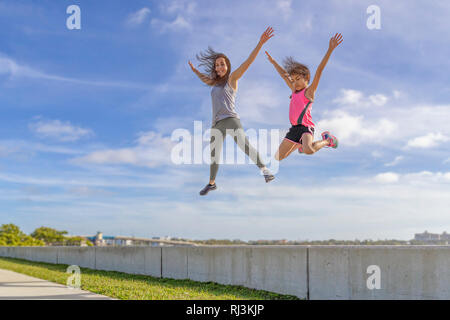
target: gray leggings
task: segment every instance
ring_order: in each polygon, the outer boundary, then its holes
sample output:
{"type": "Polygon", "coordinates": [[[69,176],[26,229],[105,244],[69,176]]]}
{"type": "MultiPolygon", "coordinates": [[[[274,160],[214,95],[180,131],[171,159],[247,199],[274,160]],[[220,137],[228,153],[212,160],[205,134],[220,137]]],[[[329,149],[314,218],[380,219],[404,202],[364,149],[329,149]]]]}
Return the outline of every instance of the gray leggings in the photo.
{"type": "Polygon", "coordinates": [[[230,117],[218,121],[211,129],[211,139],[210,143],[211,153],[210,180],[215,180],[218,171],[220,155],[222,150],[223,143],[227,133],[231,133],[235,143],[237,143],[241,150],[245,152],[260,169],[266,167],[261,160],[259,154],[250,144],[246,136],[240,121],[238,118],[230,117]],[[234,130],[231,132],[226,132],[229,130],[234,130]]]}

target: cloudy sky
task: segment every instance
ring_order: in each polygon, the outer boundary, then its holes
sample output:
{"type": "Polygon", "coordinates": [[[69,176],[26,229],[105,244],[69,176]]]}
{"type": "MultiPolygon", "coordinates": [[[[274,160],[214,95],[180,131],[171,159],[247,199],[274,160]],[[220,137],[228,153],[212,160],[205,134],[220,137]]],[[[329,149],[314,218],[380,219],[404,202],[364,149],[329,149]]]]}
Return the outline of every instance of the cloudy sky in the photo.
{"type": "MultiPolygon", "coordinates": [[[[0,223],[15,223],[28,233],[41,225],[67,230],[74,235],[91,235],[100,230],[106,235],[167,236],[196,239],[223,238],[248,240],[263,239],[318,240],[331,239],[411,239],[417,232],[450,232],[450,41],[448,37],[450,8],[448,1],[330,1],[260,0],[215,2],[171,0],[101,1],[44,1],[0,0],[0,223]],[[295,153],[278,164],[268,150],[264,155],[267,163],[277,168],[275,180],[267,185],[253,163],[221,165],[216,182],[219,189],[202,198],[198,193],[210,179],[208,163],[175,164],[171,153],[177,144],[171,136],[179,128],[194,135],[194,122],[199,121],[204,139],[202,149],[208,151],[207,130],[211,125],[210,89],[201,83],[188,66],[189,59],[196,64],[195,55],[209,46],[228,55],[234,69],[247,58],[267,26],[273,26],[276,35],[263,46],[277,61],[289,55],[309,66],[313,74],[326,51],[330,37],[340,31],[345,41],[334,51],[322,76],[312,113],[318,140],[322,131],[329,130],[340,139],[337,150],[326,148],[311,156],[295,153]],[[65,10],[74,3],[80,7],[81,29],[69,30],[65,21],[72,15],[65,10]],[[369,5],[380,7],[380,29],[368,29],[369,5]]],[[[289,90],[262,52],[240,81],[236,106],[245,130],[280,130],[279,142],[288,128],[289,90]]]]}

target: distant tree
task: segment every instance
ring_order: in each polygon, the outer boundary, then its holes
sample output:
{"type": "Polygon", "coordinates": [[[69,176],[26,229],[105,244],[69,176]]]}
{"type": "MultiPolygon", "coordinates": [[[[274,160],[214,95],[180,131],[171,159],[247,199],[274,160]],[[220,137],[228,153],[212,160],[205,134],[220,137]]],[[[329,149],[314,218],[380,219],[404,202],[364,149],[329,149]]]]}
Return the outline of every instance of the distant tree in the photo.
{"type": "Polygon", "coordinates": [[[79,246],[84,243],[89,246],[93,246],[93,244],[88,240],[82,237],[71,237],[65,236],[69,233],[66,231],[59,231],[55,229],[47,227],[40,227],[35,230],[31,235],[35,238],[43,241],[49,245],[62,245],[75,246],[79,246]]]}
{"type": "Polygon", "coordinates": [[[45,242],[34,238],[22,232],[19,227],[13,224],[4,224],[0,226],[0,245],[7,246],[44,246],[45,242]]]}
{"type": "Polygon", "coordinates": [[[58,231],[58,230],[47,227],[42,227],[35,229],[35,231],[30,235],[35,238],[43,241],[47,244],[56,243],[63,243],[65,239],[65,235],[69,233],[66,231],[58,231]]]}
{"type": "Polygon", "coordinates": [[[79,246],[84,243],[88,246],[93,246],[92,242],[91,242],[85,238],[77,236],[73,237],[66,237],[65,240],[64,244],[66,245],[73,246],[79,246]]]}

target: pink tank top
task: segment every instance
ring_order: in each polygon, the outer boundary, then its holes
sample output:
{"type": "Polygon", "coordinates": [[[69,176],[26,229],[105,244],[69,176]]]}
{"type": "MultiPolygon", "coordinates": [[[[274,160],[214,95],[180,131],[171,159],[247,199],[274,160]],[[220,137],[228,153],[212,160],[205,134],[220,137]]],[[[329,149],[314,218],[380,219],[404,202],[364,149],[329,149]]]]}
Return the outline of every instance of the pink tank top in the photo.
{"type": "Polygon", "coordinates": [[[289,109],[289,118],[292,125],[297,125],[301,124],[307,127],[316,127],[312,121],[311,112],[312,106],[312,102],[305,96],[305,92],[306,88],[298,92],[292,93],[289,109]]]}

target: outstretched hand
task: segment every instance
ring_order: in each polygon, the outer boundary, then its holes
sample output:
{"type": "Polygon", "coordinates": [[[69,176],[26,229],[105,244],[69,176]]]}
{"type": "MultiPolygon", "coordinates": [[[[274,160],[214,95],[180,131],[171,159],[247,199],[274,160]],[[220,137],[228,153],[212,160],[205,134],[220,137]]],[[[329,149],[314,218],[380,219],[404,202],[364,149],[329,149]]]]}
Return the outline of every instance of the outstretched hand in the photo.
{"type": "Polygon", "coordinates": [[[273,32],[275,31],[270,27],[268,27],[261,36],[260,39],[260,44],[262,45],[266,42],[272,37],[274,36],[273,32]]]}
{"type": "Polygon", "coordinates": [[[191,62],[192,61],[188,61],[189,64],[193,72],[197,72],[197,70],[193,65],[191,62]]]}
{"type": "Polygon", "coordinates": [[[267,51],[265,51],[266,54],[268,58],[269,62],[271,62],[273,65],[274,61],[275,61],[267,51]]]}
{"type": "Polygon", "coordinates": [[[342,44],[343,39],[342,35],[340,33],[336,33],[330,40],[329,45],[329,50],[334,50],[341,42],[342,44]]]}

